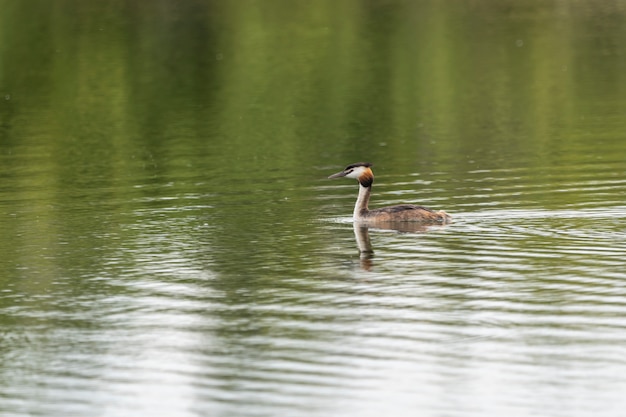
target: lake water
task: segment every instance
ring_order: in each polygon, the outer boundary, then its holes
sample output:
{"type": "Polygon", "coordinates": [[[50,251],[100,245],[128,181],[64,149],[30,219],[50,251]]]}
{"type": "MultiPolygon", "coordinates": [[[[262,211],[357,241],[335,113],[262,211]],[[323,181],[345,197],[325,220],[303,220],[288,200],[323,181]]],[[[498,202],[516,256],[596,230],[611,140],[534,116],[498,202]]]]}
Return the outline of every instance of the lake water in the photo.
{"type": "Polygon", "coordinates": [[[620,1],[393,1],[296,3],[289,1],[189,2],[59,2],[0,0],[0,383],[0,413],[4,416],[495,416],[617,416],[626,408],[626,2],[620,1]],[[355,229],[350,218],[358,187],[354,180],[327,180],[327,176],[356,161],[373,161],[376,178],[370,207],[414,202],[451,213],[453,224],[401,230],[355,229]],[[359,255],[357,239],[369,239],[373,255],[359,255]]]}

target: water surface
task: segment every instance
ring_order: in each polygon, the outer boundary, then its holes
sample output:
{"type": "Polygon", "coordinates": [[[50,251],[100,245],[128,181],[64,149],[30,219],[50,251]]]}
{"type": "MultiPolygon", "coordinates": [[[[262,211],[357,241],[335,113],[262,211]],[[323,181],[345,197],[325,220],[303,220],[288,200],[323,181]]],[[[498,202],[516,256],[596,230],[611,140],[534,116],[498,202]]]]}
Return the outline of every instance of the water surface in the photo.
{"type": "Polygon", "coordinates": [[[289,2],[161,2],[157,4],[0,1],[0,319],[0,414],[10,416],[152,415],[157,416],[378,416],[384,413],[402,416],[615,416],[626,407],[626,155],[624,2],[447,2],[429,1],[319,2],[305,7],[289,2]],[[325,179],[349,163],[373,161],[376,178],[371,206],[414,202],[451,213],[455,222],[411,231],[366,230],[374,255],[360,255],[350,216],[357,192],[357,182],[325,179]]]}

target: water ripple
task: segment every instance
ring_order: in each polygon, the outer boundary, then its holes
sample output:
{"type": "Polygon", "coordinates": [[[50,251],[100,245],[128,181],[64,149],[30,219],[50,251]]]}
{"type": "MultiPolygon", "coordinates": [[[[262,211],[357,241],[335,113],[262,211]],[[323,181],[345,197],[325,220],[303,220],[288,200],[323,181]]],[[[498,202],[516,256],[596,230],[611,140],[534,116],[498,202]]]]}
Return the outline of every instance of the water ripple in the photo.
{"type": "MultiPolygon", "coordinates": [[[[136,198],[115,227],[104,227],[94,235],[104,243],[85,265],[78,260],[47,281],[45,273],[35,281],[46,290],[26,296],[16,284],[5,288],[3,313],[17,324],[4,338],[4,354],[5,409],[33,415],[88,415],[96,408],[103,415],[119,415],[130,409],[146,415],[199,415],[209,409],[217,415],[380,415],[391,402],[397,409],[424,410],[429,415],[458,415],[459,406],[468,404],[462,415],[588,415],[593,403],[609,416],[610,404],[624,405],[621,387],[626,385],[626,274],[624,270],[626,205],[619,201],[626,184],[608,170],[578,178],[548,169],[554,183],[534,183],[529,170],[471,171],[465,181],[447,183],[443,174],[378,184],[375,204],[405,203],[407,197],[434,202],[454,214],[454,224],[409,233],[369,229],[374,257],[359,256],[350,217],[354,187],[319,187],[322,221],[307,223],[270,213],[259,219],[247,205],[220,202],[215,193],[136,198]],[[558,201],[545,194],[568,196],[558,201]]],[[[63,251],[72,251],[71,241],[64,243],[63,251]]]]}

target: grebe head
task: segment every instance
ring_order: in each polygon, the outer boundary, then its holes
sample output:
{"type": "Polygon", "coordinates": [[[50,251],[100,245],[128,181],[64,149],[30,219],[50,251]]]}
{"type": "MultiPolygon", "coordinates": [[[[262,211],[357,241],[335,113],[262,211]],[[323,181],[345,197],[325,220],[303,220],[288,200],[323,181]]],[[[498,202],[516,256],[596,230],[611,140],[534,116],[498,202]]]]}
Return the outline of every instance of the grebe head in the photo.
{"type": "Polygon", "coordinates": [[[362,186],[367,187],[371,186],[373,182],[374,177],[371,168],[372,164],[367,162],[359,162],[347,166],[344,170],[332,175],[327,178],[331,179],[344,177],[357,179],[362,186]]]}

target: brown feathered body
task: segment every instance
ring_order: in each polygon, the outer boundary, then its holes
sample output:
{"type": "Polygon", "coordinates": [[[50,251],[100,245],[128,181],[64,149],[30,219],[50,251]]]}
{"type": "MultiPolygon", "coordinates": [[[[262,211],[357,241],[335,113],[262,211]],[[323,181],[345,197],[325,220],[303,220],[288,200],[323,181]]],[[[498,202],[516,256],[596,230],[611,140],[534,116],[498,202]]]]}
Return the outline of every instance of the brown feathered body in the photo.
{"type": "Polygon", "coordinates": [[[443,211],[437,211],[421,206],[409,204],[404,204],[369,210],[368,206],[374,178],[370,163],[357,163],[348,166],[341,172],[332,175],[328,178],[337,178],[342,177],[355,178],[359,183],[359,192],[356,203],[354,208],[353,217],[355,221],[372,224],[381,223],[404,222],[412,222],[426,224],[445,224],[451,222],[451,217],[443,211]]]}

